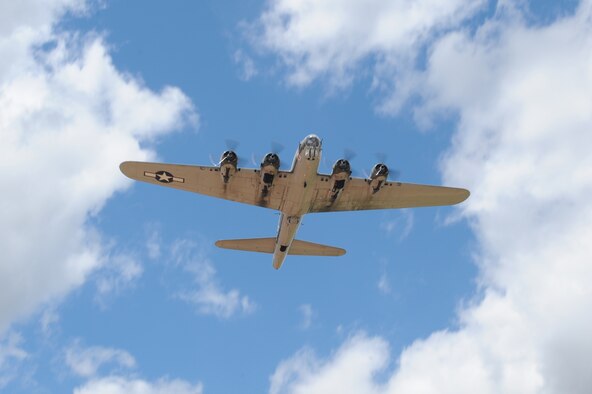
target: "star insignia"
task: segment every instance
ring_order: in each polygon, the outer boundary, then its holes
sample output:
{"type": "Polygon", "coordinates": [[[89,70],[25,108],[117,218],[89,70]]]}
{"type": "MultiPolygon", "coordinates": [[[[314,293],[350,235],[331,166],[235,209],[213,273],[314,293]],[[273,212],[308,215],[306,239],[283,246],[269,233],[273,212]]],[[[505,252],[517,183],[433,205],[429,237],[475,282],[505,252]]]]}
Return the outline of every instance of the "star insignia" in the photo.
{"type": "Polygon", "coordinates": [[[161,170],[160,171],[154,172],[146,171],[144,172],[144,176],[152,178],[159,182],[168,184],[173,182],[184,183],[186,179],[178,177],[167,171],[161,170]]]}
{"type": "Polygon", "coordinates": [[[174,177],[172,174],[166,171],[159,171],[155,173],[156,177],[156,180],[163,183],[171,183],[174,177]]]}

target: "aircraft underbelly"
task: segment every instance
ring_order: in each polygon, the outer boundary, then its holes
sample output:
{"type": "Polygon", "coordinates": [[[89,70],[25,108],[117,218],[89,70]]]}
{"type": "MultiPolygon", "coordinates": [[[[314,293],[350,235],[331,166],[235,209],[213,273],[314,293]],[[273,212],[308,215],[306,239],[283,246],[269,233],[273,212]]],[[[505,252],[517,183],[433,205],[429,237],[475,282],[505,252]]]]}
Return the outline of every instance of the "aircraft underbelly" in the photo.
{"type": "Polygon", "coordinates": [[[274,268],[279,269],[287,255],[290,247],[298,229],[301,221],[301,216],[289,216],[284,213],[281,214],[278,232],[276,239],[275,250],[274,248],[273,264],[274,268]]]}
{"type": "Polygon", "coordinates": [[[274,268],[279,269],[288,253],[290,247],[298,229],[303,215],[309,212],[315,193],[317,179],[318,157],[314,160],[298,160],[295,165],[291,184],[287,189],[282,204],[281,215],[273,258],[273,264],[274,268]]]}

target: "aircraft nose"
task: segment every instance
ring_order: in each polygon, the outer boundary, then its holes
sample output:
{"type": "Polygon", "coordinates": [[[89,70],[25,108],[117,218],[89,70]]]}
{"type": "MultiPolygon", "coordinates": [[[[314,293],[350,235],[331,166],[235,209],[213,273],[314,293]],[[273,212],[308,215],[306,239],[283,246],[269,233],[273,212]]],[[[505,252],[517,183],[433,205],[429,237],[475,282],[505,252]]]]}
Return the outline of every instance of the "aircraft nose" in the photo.
{"type": "Polygon", "coordinates": [[[321,145],[321,139],[317,136],[313,134],[311,134],[307,136],[306,141],[306,145],[313,147],[320,147],[321,145]]]}

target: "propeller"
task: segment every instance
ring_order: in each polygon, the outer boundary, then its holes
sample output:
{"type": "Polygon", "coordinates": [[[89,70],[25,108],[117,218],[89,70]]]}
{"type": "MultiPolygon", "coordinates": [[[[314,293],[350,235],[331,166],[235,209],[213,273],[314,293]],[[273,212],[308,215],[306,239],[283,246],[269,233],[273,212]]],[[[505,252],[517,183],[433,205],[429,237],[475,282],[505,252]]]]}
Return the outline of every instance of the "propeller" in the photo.
{"type": "Polygon", "coordinates": [[[225,139],[225,144],[228,150],[231,150],[236,151],[240,144],[240,142],[236,140],[230,139],[225,139]]]}
{"type": "MultiPolygon", "coordinates": [[[[273,140],[270,143],[270,151],[265,153],[274,153],[279,156],[280,156],[280,169],[282,170],[286,168],[286,163],[287,165],[285,158],[282,161],[282,156],[281,158],[280,154],[285,148],[285,146],[281,143],[277,141],[273,140]]],[[[257,161],[254,154],[252,156],[252,161],[254,166],[259,166],[261,161],[265,156],[265,154],[260,156],[259,162],[257,162],[257,161]]]]}
{"type": "MultiPolygon", "coordinates": [[[[387,177],[391,180],[396,181],[400,179],[401,174],[400,170],[394,168],[388,164],[388,154],[384,152],[376,152],[375,156],[379,163],[381,163],[386,164],[389,169],[389,177],[387,177]]],[[[369,177],[368,175],[367,178],[369,177]]]]}
{"type": "Polygon", "coordinates": [[[237,150],[240,145],[240,142],[236,140],[232,139],[225,139],[225,144],[228,150],[231,150],[237,153],[237,157],[238,161],[237,165],[242,168],[250,162],[244,157],[240,155],[238,155],[237,150]]]}
{"type": "MultiPolygon", "coordinates": [[[[337,159],[344,159],[350,162],[350,167],[351,165],[351,161],[357,156],[357,154],[353,149],[347,148],[343,148],[343,154],[337,159]]],[[[336,161],[332,161],[331,163],[328,163],[325,155],[323,155],[322,158],[323,165],[325,169],[327,174],[331,174],[333,170],[333,166],[336,161]]],[[[352,174],[356,175],[357,171],[352,167],[351,166],[352,173],[352,174]]]]}
{"type": "Polygon", "coordinates": [[[279,155],[285,148],[285,146],[279,142],[277,141],[272,141],[270,144],[272,154],[273,153],[275,153],[279,155]]]}
{"type": "MultiPolygon", "coordinates": [[[[237,155],[237,166],[242,167],[246,165],[249,161],[242,156],[238,155],[237,150],[240,144],[240,142],[236,140],[232,139],[225,139],[224,142],[226,150],[234,151],[237,155]]],[[[218,166],[220,162],[220,159],[216,160],[212,154],[210,154],[209,157],[212,166],[218,166]]]]}
{"type": "Polygon", "coordinates": [[[388,159],[388,155],[384,152],[376,152],[375,155],[376,159],[381,163],[386,163],[386,162],[388,159]]]}
{"type": "Polygon", "coordinates": [[[357,154],[354,150],[349,148],[345,148],[343,152],[343,158],[349,161],[353,160],[357,155],[357,154]]]}
{"type": "Polygon", "coordinates": [[[357,152],[350,148],[344,148],[343,151],[343,155],[342,157],[350,163],[352,174],[354,176],[360,176],[360,170],[352,165],[351,162],[353,160],[357,157],[357,152]]]}
{"type": "Polygon", "coordinates": [[[260,163],[257,162],[257,159],[255,153],[252,153],[251,156],[251,163],[254,167],[258,167],[260,163]]]}
{"type": "MultiPolygon", "coordinates": [[[[274,153],[279,156],[281,152],[285,149],[284,145],[277,141],[270,141],[270,151],[266,152],[260,155],[253,152],[250,157],[249,164],[256,168],[260,166],[261,162],[264,158],[267,153],[274,153]]],[[[280,169],[284,168],[285,161],[280,156],[280,169]]]]}

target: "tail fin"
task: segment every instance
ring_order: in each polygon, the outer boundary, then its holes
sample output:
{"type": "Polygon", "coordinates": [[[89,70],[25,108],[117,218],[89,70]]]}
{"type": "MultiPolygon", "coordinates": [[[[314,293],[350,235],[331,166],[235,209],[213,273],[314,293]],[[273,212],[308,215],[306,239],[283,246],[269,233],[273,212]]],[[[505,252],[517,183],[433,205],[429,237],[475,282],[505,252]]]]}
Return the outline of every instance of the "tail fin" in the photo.
{"type": "MultiPolygon", "coordinates": [[[[246,239],[224,240],[217,241],[215,245],[221,248],[237,250],[258,252],[267,253],[274,253],[276,241],[275,238],[255,238],[253,239],[246,239]]],[[[288,252],[289,255],[331,256],[340,256],[346,253],[345,249],[298,240],[293,240],[288,252]]]]}

